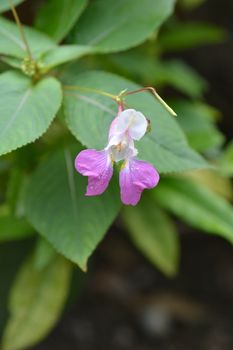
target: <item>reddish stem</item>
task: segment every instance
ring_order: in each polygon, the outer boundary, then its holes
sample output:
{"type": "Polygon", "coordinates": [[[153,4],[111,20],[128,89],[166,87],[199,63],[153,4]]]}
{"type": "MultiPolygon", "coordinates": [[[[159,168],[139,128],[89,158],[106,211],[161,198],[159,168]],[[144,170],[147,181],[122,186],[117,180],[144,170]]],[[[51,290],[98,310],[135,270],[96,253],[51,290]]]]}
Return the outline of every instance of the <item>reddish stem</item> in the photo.
{"type": "Polygon", "coordinates": [[[123,110],[123,103],[118,103],[118,114],[122,112],[123,110]]]}

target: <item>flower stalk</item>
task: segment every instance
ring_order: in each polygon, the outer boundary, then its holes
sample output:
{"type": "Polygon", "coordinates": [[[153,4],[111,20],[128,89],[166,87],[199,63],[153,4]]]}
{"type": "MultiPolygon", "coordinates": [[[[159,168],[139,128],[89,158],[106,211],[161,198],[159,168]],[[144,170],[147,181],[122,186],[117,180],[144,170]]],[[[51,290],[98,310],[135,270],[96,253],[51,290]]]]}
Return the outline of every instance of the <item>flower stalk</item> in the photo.
{"type": "Polygon", "coordinates": [[[85,92],[89,92],[96,93],[103,96],[108,97],[116,101],[117,100],[117,96],[114,95],[101,90],[90,88],[78,86],[77,85],[73,86],[65,85],[64,88],[66,90],[76,90],[85,92]]]}
{"type": "Polygon", "coordinates": [[[78,85],[72,86],[65,85],[64,88],[66,90],[76,90],[86,92],[96,93],[103,96],[108,97],[115,101],[118,105],[119,106],[121,106],[121,110],[122,112],[124,106],[128,108],[129,107],[125,102],[124,98],[135,93],[143,92],[146,91],[150,91],[160,103],[172,116],[177,116],[177,115],[174,111],[159,95],[153,87],[146,87],[136,90],[127,92],[127,89],[121,91],[118,95],[114,95],[101,90],[86,87],[76,86],[78,85]]]}
{"type": "Polygon", "coordinates": [[[177,115],[173,109],[166,103],[156,91],[153,87],[145,87],[143,88],[129,92],[125,92],[124,95],[125,96],[130,95],[136,93],[147,91],[150,91],[154,96],[160,103],[171,115],[176,117],[177,115]]]}
{"type": "Polygon", "coordinates": [[[29,59],[32,61],[34,61],[33,58],[28,42],[22,25],[20,19],[14,6],[12,2],[12,0],[8,0],[11,10],[18,28],[21,36],[21,38],[25,46],[26,51],[29,59]]]}

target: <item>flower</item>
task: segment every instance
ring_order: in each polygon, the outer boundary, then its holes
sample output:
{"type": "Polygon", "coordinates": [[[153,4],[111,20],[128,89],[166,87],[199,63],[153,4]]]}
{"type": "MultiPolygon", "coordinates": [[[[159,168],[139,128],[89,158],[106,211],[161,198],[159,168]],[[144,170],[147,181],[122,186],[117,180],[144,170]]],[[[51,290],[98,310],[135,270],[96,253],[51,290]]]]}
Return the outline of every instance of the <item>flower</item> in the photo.
{"type": "Polygon", "coordinates": [[[101,195],[107,188],[113,173],[113,163],[110,154],[105,150],[101,151],[97,151],[93,149],[86,149],[88,150],[81,151],[78,155],[75,160],[75,167],[78,172],[85,176],[88,176],[88,184],[86,194],[88,196],[101,195]]]}
{"type": "Polygon", "coordinates": [[[143,114],[133,109],[127,109],[122,112],[121,105],[117,116],[112,122],[109,131],[108,143],[104,150],[98,151],[94,149],[89,149],[81,151],[77,156],[75,160],[75,169],[81,174],[88,177],[88,182],[86,194],[88,196],[100,195],[105,191],[109,184],[113,173],[113,163],[123,161],[120,173],[120,189],[122,202],[127,205],[136,205],[139,201],[142,193],[144,189],[150,189],[156,186],[159,181],[159,175],[156,169],[149,163],[136,159],[138,152],[134,145],[134,141],[139,141],[145,134],[147,130],[148,124],[147,120],[143,114]]]}
{"type": "Polygon", "coordinates": [[[159,175],[157,171],[150,163],[132,158],[125,162],[122,167],[120,174],[120,182],[121,198],[122,202],[126,205],[135,205],[139,202],[142,193],[144,189],[151,189],[157,185],[159,181],[159,175]]]}

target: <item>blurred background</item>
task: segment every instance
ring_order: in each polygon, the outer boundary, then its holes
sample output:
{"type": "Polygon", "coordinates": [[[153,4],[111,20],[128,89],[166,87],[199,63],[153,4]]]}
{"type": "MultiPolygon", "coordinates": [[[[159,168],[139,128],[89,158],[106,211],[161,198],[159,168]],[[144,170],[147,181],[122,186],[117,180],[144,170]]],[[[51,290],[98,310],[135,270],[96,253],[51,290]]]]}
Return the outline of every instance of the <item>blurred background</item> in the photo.
{"type": "MultiPolygon", "coordinates": [[[[229,243],[218,237],[205,235],[175,219],[181,239],[181,261],[178,275],[171,279],[166,278],[139,253],[128,239],[120,219],[113,225],[91,259],[88,274],[84,275],[77,270],[73,277],[72,289],[63,317],[52,333],[40,344],[32,348],[36,350],[100,350],[104,349],[119,350],[233,350],[233,250],[229,243]]],[[[232,117],[233,85],[233,0],[180,0],[175,13],[164,25],[157,41],[153,37],[139,48],[130,50],[126,53],[114,54],[107,57],[84,58],[81,62],[82,69],[94,67],[107,69],[133,79],[144,85],[152,85],[161,89],[164,96],[168,96],[171,101],[188,96],[203,101],[214,108],[220,129],[226,136],[228,141],[232,140],[233,121],[232,117]],[[148,61],[142,62],[139,55],[148,49],[148,61]],[[157,63],[151,72],[151,61],[157,63]],[[136,53],[138,60],[132,58],[136,53]]],[[[41,1],[27,1],[18,7],[20,17],[24,23],[32,24],[34,15],[41,1]]]]}

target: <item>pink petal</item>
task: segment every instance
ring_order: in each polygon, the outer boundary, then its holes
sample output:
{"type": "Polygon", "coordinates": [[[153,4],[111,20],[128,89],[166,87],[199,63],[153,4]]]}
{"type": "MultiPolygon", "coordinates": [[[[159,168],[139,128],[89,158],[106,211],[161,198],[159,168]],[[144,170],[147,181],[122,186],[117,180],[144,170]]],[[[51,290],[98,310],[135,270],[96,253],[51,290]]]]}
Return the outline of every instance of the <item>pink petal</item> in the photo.
{"type": "Polygon", "coordinates": [[[108,153],[105,150],[101,151],[97,151],[93,149],[88,149],[80,152],[77,156],[75,160],[75,167],[78,172],[85,176],[88,176],[88,183],[86,195],[89,196],[99,195],[103,193],[107,188],[113,173],[113,168],[111,160],[108,153]]]}
{"type": "Polygon", "coordinates": [[[125,166],[120,172],[120,179],[121,199],[124,204],[129,205],[135,205],[139,202],[142,193],[144,189],[150,189],[154,187],[158,184],[159,180],[159,175],[156,169],[149,163],[139,160],[132,159],[127,162],[125,166]]]}

